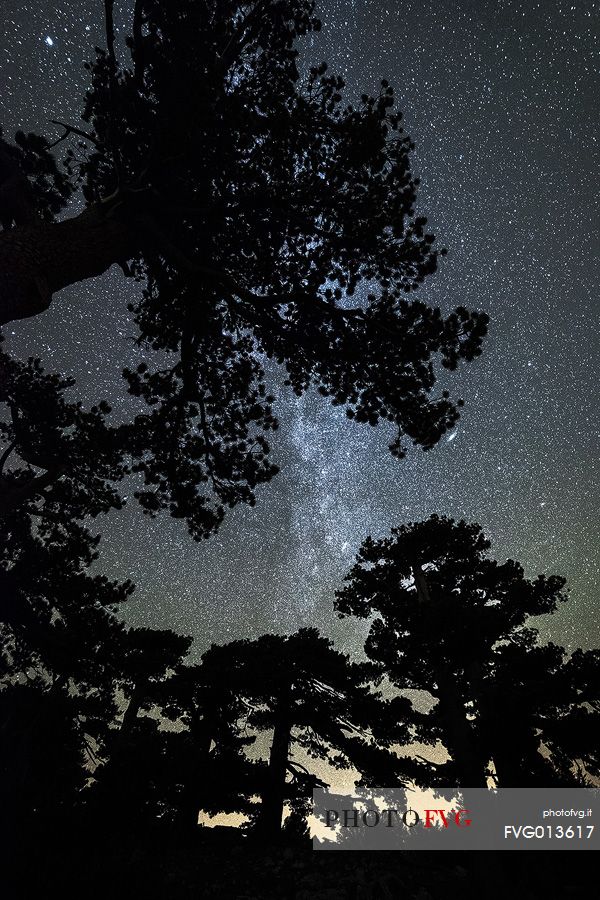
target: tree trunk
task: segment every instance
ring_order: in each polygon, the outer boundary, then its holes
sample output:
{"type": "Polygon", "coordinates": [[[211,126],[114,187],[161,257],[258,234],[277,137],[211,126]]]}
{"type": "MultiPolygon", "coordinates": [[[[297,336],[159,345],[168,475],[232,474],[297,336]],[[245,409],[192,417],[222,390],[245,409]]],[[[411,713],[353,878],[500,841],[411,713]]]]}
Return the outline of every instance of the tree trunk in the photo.
{"type": "Polygon", "coordinates": [[[141,706],[146,696],[147,690],[147,686],[144,683],[135,685],[131,693],[129,701],[124,713],[119,734],[123,736],[128,736],[133,729],[141,706]]]}
{"type": "Polygon", "coordinates": [[[285,785],[291,736],[291,691],[288,687],[281,695],[275,711],[275,723],[272,743],[270,753],[266,787],[263,793],[258,829],[261,836],[270,841],[277,841],[281,834],[282,823],[285,795],[285,785]]]}
{"type": "Polygon", "coordinates": [[[549,787],[551,768],[546,762],[540,750],[540,740],[534,729],[517,720],[508,716],[503,721],[504,728],[497,728],[492,744],[492,757],[496,774],[497,786],[501,788],[544,787],[549,787]]]}
{"type": "MultiPolygon", "coordinates": [[[[487,787],[487,778],[485,772],[487,761],[482,759],[480,748],[475,746],[476,733],[468,720],[463,697],[456,685],[455,676],[450,666],[441,663],[436,666],[435,678],[438,683],[437,693],[439,708],[438,713],[446,732],[444,743],[451,756],[456,768],[460,787],[487,787]]],[[[422,563],[414,563],[412,567],[419,602],[433,610],[432,597],[422,563]]],[[[478,664],[474,663],[470,668],[470,680],[472,687],[481,683],[481,672],[478,664]]]]}
{"type": "Polygon", "coordinates": [[[77,216],[58,223],[41,222],[0,232],[0,326],[14,320],[32,317],[46,310],[51,303],[53,294],[67,286],[104,273],[112,264],[130,259],[141,248],[141,237],[136,228],[109,212],[109,208],[96,203],[77,216]]]}
{"type": "Polygon", "coordinates": [[[459,692],[455,687],[452,681],[452,673],[444,673],[438,691],[439,709],[439,715],[444,724],[447,737],[444,741],[457,769],[459,782],[458,786],[463,788],[482,787],[487,787],[487,778],[485,774],[485,767],[487,762],[482,759],[479,747],[475,746],[476,734],[467,717],[466,710],[459,692]]]}
{"type": "Polygon", "coordinates": [[[198,819],[201,806],[202,791],[205,779],[210,777],[208,770],[208,765],[210,758],[210,751],[216,726],[215,722],[210,716],[206,715],[200,719],[193,722],[190,729],[196,751],[192,770],[187,781],[185,795],[182,799],[178,812],[178,820],[184,832],[190,832],[195,833],[198,827],[198,819]]]}

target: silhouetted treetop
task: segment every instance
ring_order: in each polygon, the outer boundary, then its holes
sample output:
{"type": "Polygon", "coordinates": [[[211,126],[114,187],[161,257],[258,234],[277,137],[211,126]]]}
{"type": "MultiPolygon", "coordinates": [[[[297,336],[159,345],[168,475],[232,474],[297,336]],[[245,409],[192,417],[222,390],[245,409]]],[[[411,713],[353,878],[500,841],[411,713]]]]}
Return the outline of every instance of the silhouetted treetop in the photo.
{"type": "Polygon", "coordinates": [[[537,632],[528,628],[519,641],[514,639],[496,648],[492,675],[482,686],[481,706],[484,712],[481,740],[489,747],[494,763],[496,781],[502,786],[531,786],[538,784],[561,786],[576,784],[591,786],[598,783],[600,772],[600,754],[596,735],[599,726],[600,700],[600,654],[598,650],[585,651],[578,649],[569,657],[565,649],[553,643],[542,645],[536,642],[537,632]]]}
{"type": "MultiPolygon", "coordinates": [[[[247,3],[137,0],[124,60],[116,54],[111,2],[106,2],[107,49],[97,49],[82,113],[85,129],[65,123],[62,139],[78,142],[64,160],[71,187],[81,188],[87,207],[81,215],[53,224],[18,222],[0,235],[0,303],[3,321],[31,315],[48,306],[55,291],[119,264],[142,284],[141,298],[131,305],[142,346],[167,353],[167,361],[125,372],[130,392],[145,399],[149,410],[137,418],[130,440],[146,483],[138,498],[149,514],[163,508],[186,519],[195,538],[214,532],[229,505],[254,502],[255,488],[275,475],[266,435],[277,426],[262,370],[265,355],[286,368],[288,382],[299,395],[312,384],[360,423],[390,422],[398,432],[389,447],[400,458],[410,440],[428,450],[457,422],[458,406],[446,390],[434,395],[436,361],[451,369],[479,355],[488,317],[460,306],[447,316],[410,295],[436,267],[438,255],[425,221],[415,210],[417,183],[410,170],[411,141],[403,130],[392,87],[382,80],[378,93],[349,104],[343,100],[344,82],[323,64],[309,69],[298,62],[303,37],[320,27],[311,0],[256,0],[247,3]]],[[[45,208],[58,208],[69,194],[44,138],[27,138],[45,163],[45,208]]],[[[19,145],[6,151],[13,160],[25,159],[24,137],[19,145]]]]}
{"type": "Polygon", "coordinates": [[[297,759],[298,750],[312,759],[323,760],[336,769],[346,769],[355,766],[375,783],[397,778],[398,760],[387,748],[403,733],[396,719],[391,719],[389,705],[374,689],[380,679],[377,667],[371,664],[353,662],[313,628],[304,628],[289,636],[267,634],[253,641],[236,641],[221,647],[213,645],[202,658],[205,673],[218,673],[216,694],[231,691],[237,701],[231,708],[243,712],[243,722],[250,732],[272,732],[268,765],[261,789],[262,802],[257,814],[256,829],[271,840],[280,834],[285,801],[298,802],[297,813],[314,786],[324,783],[297,759]],[[386,728],[392,724],[396,727],[392,735],[386,728]],[[378,729],[376,742],[374,736],[375,725],[378,729]]]}
{"type": "Polygon", "coordinates": [[[121,508],[122,501],[114,486],[127,472],[123,451],[124,439],[120,429],[105,424],[111,407],[104,401],[86,411],[80,402],[69,402],[64,395],[76,382],[72,379],[45,373],[39,360],[32,357],[24,363],[12,358],[0,348],[0,402],[3,415],[0,426],[0,519],[19,512],[69,529],[73,521],[96,516],[113,508],[121,508]]]}
{"type": "Polygon", "coordinates": [[[582,765],[589,775],[597,772],[597,754],[575,722],[593,726],[598,694],[597,655],[576,653],[568,662],[564,649],[553,644],[540,645],[532,617],[554,612],[567,598],[564,577],[540,575],[529,579],[520,564],[510,559],[501,564],[488,556],[490,545],[480,526],[435,515],[424,521],[393,528],[389,538],[365,540],[335,602],[338,613],[372,619],[365,647],[367,657],[383,666],[392,684],[400,691],[423,691],[434,703],[425,713],[416,703],[408,713],[403,709],[405,727],[410,727],[413,740],[432,747],[441,742],[451,757],[443,763],[422,759],[421,772],[413,765],[411,776],[424,785],[485,786],[492,773],[501,787],[573,782],[575,765],[582,765]],[[567,739],[568,723],[573,721],[574,740],[567,739]]]}
{"type": "Polygon", "coordinates": [[[528,617],[553,612],[566,595],[563,591],[565,579],[559,576],[540,575],[533,579],[526,578],[522,566],[511,559],[501,564],[486,555],[490,544],[479,525],[433,515],[428,520],[391,529],[391,536],[380,540],[366,539],[360,549],[355,564],[345,578],[347,585],[336,593],[336,608],[341,615],[354,615],[365,618],[377,613],[390,622],[398,616],[411,619],[411,628],[430,627],[425,621],[434,607],[441,639],[454,640],[464,626],[467,617],[480,625],[478,645],[482,646],[496,634],[521,627],[528,617]],[[460,610],[460,622],[455,616],[460,610]]]}

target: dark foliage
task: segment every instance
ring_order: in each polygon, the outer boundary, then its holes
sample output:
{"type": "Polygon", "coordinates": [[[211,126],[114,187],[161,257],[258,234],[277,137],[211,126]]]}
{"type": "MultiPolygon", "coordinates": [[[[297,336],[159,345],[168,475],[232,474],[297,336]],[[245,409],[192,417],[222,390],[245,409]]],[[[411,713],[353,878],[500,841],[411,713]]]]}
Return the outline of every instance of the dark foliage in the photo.
{"type": "Polygon", "coordinates": [[[268,763],[260,785],[261,804],[254,817],[256,834],[271,841],[280,835],[285,803],[292,807],[292,816],[286,824],[286,834],[298,834],[297,818],[302,819],[313,788],[323,782],[300,761],[297,756],[327,762],[332,768],[347,769],[354,766],[380,780],[394,778],[396,760],[383,744],[375,745],[371,731],[372,722],[386,719],[387,704],[374,690],[377,672],[372,666],[352,662],[314,629],[303,629],[289,637],[266,635],[255,641],[240,641],[221,647],[212,647],[203,658],[206,665],[219,667],[224,674],[225,682],[243,704],[242,719],[245,727],[252,733],[270,733],[268,763]]]}
{"type": "MultiPolygon", "coordinates": [[[[65,895],[199,896],[289,896],[347,896],[351,884],[339,865],[334,882],[323,865],[302,859],[311,791],[327,768],[356,771],[364,784],[486,784],[584,784],[600,776],[597,742],[599,654],[541,645],[530,618],[553,612],[566,597],[561,577],[526,578],[518,562],[495,563],[479,526],[437,518],[393,530],[389,540],[367,540],[335,603],[340,614],[373,619],[366,647],[370,663],[353,662],[313,629],[210,647],[198,665],[185,665],[191,640],[168,631],[126,627],[118,612],[134,588],[92,573],[100,542],[89,523],[124,504],[116,488],[125,477],[138,477],[137,500],[150,516],[164,509],[184,520],[196,540],[214,533],[229,506],[254,503],[257,488],[276,474],[267,437],[277,429],[274,365],[297,396],[312,387],[359,423],[388,425],[392,455],[402,459],[410,442],[428,451],[457,422],[461,401],[435,389],[439,372],[479,356],[488,317],[460,306],[447,316],[413,297],[438,264],[438,250],[415,206],[418,182],[410,173],[411,140],[404,134],[392,87],[383,80],[376,95],[347,104],[342,79],[299,59],[303,38],[320,28],[312,0],[135,0],[125,59],[116,57],[112,0],[105,0],[106,49],[96,48],[80,126],[65,123],[57,140],[18,131],[12,144],[0,136],[0,323],[45,311],[61,288],[101,274],[115,263],[140,286],[130,310],[146,360],[123,377],[144,411],[131,422],[111,426],[105,401],[88,410],[69,399],[74,381],[45,373],[38,359],[19,363],[0,350],[0,597],[0,791],[23,897],[57,890],[65,895]],[[245,816],[243,829],[198,829],[198,812],[245,816]],[[412,742],[444,746],[449,758],[439,765],[407,753],[412,742]],[[246,846],[287,844],[285,864],[275,849],[247,859],[246,846]],[[430,695],[429,712],[401,695],[408,690],[430,695]],[[56,871],[71,849],[74,863],[56,871]]],[[[365,861],[360,894],[441,896],[450,882],[462,896],[461,871],[433,865],[419,877],[365,861]]]]}
{"type": "Polygon", "coordinates": [[[409,718],[413,739],[428,745],[443,744],[451,759],[439,765],[422,759],[422,770],[416,779],[425,785],[485,786],[492,773],[500,786],[573,783],[588,776],[598,777],[597,753],[588,737],[598,712],[598,652],[577,651],[568,662],[563,648],[539,644],[530,618],[553,612],[566,598],[563,579],[555,576],[526,579],[522,567],[511,559],[501,565],[486,555],[490,545],[478,525],[433,516],[426,521],[393,529],[390,539],[365,541],[344,586],[335,599],[339,614],[373,618],[365,649],[368,657],[382,665],[396,689],[426,692],[435,703],[427,713],[415,705],[409,718]]]}
{"type": "Polygon", "coordinates": [[[361,423],[387,422],[396,430],[390,448],[400,458],[411,441],[429,450],[458,420],[458,406],[446,391],[435,395],[436,363],[451,369],[479,355],[488,317],[460,306],[448,316],[412,298],[412,293],[436,268],[438,255],[424,218],[415,212],[417,181],[410,172],[411,142],[403,130],[392,87],[384,80],[377,95],[350,105],[343,100],[344,83],[323,64],[309,69],[298,61],[303,37],[320,27],[312,0],[213,2],[137,0],[125,60],[115,59],[111,1],[107,3],[107,49],[97,49],[82,113],[85,128],[64,124],[64,134],[51,145],[43,138],[19,136],[16,146],[3,149],[10,166],[20,165],[21,184],[34,177],[26,223],[5,212],[5,231],[0,233],[0,301],[5,300],[4,321],[39,312],[62,286],[98,274],[115,262],[142,284],[141,299],[131,307],[149,362],[125,374],[130,391],[149,404],[130,429],[129,447],[146,482],[137,497],[148,514],[164,508],[185,520],[196,539],[216,530],[227,507],[255,501],[255,489],[277,472],[269,457],[268,434],[278,426],[264,376],[265,357],[285,367],[286,380],[299,395],[311,385],[361,423]],[[68,199],[70,189],[81,189],[88,208],[80,216],[54,225],[28,224],[37,212],[56,212],[68,199]],[[61,167],[55,164],[49,150],[63,140],[74,141],[61,167]]]}
{"type": "Polygon", "coordinates": [[[120,584],[89,571],[98,556],[99,537],[92,535],[84,523],[122,504],[114,486],[126,472],[117,431],[104,422],[110,410],[104,403],[88,411],[64,398],[71,381],[44,374],[37,359],[19,364],[0,351],[3,414],[0,429],[4,442],[0,475],[0,725],[2,732],[0,783],[5,811],[18,835],[46,826],[58,816],[67,816],[83,804],[92,775],[97,782],[107,759],[113,757],[122,727],[121,712],[149,708],[156,685],[182,662],[191,640],[166,632],[126,628],[117,611],[134,590],[130,581],[120,584]]]}

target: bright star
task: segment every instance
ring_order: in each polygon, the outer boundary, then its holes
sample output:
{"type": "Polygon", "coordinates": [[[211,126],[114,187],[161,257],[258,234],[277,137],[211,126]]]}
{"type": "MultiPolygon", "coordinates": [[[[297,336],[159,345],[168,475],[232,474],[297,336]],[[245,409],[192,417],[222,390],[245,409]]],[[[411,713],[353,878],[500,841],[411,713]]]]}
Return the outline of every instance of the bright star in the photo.
{"type": "Polygon", "coordinates": [[[49,36],[46,36],[45,41],[46,44],[51,47],[54,43],[53,39],[49,36]]]}

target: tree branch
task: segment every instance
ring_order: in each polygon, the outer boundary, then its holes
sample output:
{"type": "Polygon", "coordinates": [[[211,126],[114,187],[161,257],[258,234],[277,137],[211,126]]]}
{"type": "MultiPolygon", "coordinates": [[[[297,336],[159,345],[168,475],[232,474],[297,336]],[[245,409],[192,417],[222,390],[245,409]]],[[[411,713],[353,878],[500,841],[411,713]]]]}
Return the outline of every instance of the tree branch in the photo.
{"type": "Polygon", "coordinates": [[[0,475],[2,475],[3,469],[5,464],[16,445],[16,441],[12,441],[5,450],[0,458],[0,475]]]}
{"type": "Polygon", "coordinates": [[[144,70],[145,69],[143,43],[144,39],[142,31],[142,20],[144,0],[136,0],[134,7],[132,28],[133,44],[134,79],[139,89],[142,85],[144,70]]]}
{"type": "MultiPolygon", "coordinates": [[[[256,294],[242,285],[228,272],[197,264],[173,243],[150,216],[136,218],[136,222],[155,242],[158,252],[162,252],[166,259],[170,260],[179,268],[191,275],[205,275],[222,284],[233,294],[245,302],[255,306],[265,306],[274,307],[288,304],[292,302],[300,302],[306,298],[298,296],[277,297],[256,294]]],[[[361,315],[363,311],[358,307],[350,309],[343,309],[322,301],[318,304],[329,313],[343,319],[351,319],[361,315]]]]}
{"type": "Polygon", "coordinates": [[[105,18],[105,31],[106,35],[110,104],[110,145],[119,185],[122,183],[122,163],[116,140],[116,127],[115,118],[117,102],[117,71],[116,58],[114,46],[115,42],[114,31],[114,0],[104,0],[105,18]]]}
{"type": "Polygon", "coordinates": [[[64,466],[56,469],[47,471],[43,474],[30,479],[27,483],[22,485],[12,479],[4,478],[0,479],[0,519],[6,518],[15,511],[25,502],[36,495],[42,492],[64,474],[64,466]]]}
{"type": "Polygon", "coordinates": [[[270,0],[256,0],[250,12],[246,15],[238,29],[232,31],[232,34],[224,49],[219,55],[223,73],[227,72],[235,60],[239,56],[250,39],[257,34],[257,24],[254,20],[256,19],[257,15],[267,4],[270,0]]]}
{"type": "Polygon", "coordinates": [[[50,120],[52,124],[59,126],[65,129],[64,134],[54,142],[48,145],[48,149],[52,149],[65,139],[72,133],[89,141],[99,148],[103,146],[99,140],[92,135],[85,131],[76,127],[58,120],[50,120]]]}

